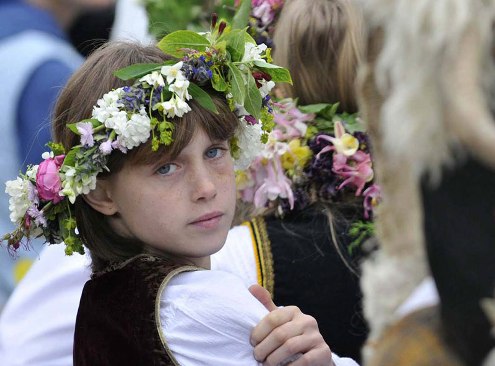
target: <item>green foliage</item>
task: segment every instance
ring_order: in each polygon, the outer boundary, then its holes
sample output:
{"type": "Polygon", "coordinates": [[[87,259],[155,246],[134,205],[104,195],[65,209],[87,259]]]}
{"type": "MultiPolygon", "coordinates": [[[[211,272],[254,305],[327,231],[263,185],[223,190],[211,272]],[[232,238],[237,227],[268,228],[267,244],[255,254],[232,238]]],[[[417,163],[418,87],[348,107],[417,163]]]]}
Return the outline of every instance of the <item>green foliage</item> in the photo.
{"type": "Polygon", "coordinates": [[[258,120],[261,118],[261,112],[262,100],[261,95],[256,85],[256,82],[254,78],[251,74],[247,74],[247,81],[245,98],[244,102],[244,106],[247,112],[258,120]]]}
{"type": "Polygon", "coordinates": [[[229,63],[228,67],[230,71],[229,74],[229,80],[232,87],[231,90],[233,97],[234,101],[238,104],[243,105],[245,98],[246,94],[245,81],[243,77],[243,73],[240,70],[235,64],[229,63]]]}
{"type": "Polygon", "coordinates": [[[352,134],[359,131],[364,133],[365,129],[363,125],[356,114],[342,113],[337,113],[339,107],[339,103],[331,104],[321,103],[319,104],[315,104],[297,107],[304,113],[308,113],[316,114],[314,121],[316,128],[320,131],[327,133],[333,134],[334,124],[337,121],[342,121],[346,130],[347,131],[352,134]]]}
{"type": "Polygon", "coordinates": [[[139,64],[134,64],[124,68],[118,70],[114,72],[114,75],[120,79],[125,81],[142,77],[156,70],[160,70],[160,69],[163,64],[151,63],[152,64],[144,63],[137,63],[139,64]]]}
{"type": "Polygon", "coordinates": [[[197,101],[202,107],[215,113],[218,114],[218,111],[210,95],[197,85],[193,83],[190,83],[189,88],[189,92],[193,99],[197,101]]]}
{"type": "Polygon", "coordinates": [[[54,154],[56,156],[65,154],[65,150],[63,145],[59,143],[49,142],[48,141],[47,145],[54,154]]]}
{"type": "Polygon", "coordinates": [[[217,13],[219,18],[232,19],[234,12],[234,0],[143,0],[149,19],[149,32],[158,39],[171,32],[181,29],[188,29],[196,31],[207,31],[210,26],[210,17],[213,12],[217,13]]]}
{"type": "Polygon", "coordinates": [[[241,29],[245,27],[248,23],[251,10],[251,0],[241,0],[241,4],[233,18],[232,23],[232,27],[235,29],[241,29]]]}
{"type": "Polygon", "coordinates": [[[211,45],[210,44],[209,40],[201,35],[195,32],[187,30],[179,30],[181,31],[176,31],[164,37],[157,45],[164,53],[180,58],[189,52],[187,49],[194,49],[198,51],[205,51],[206,47],[211,45]]]}
{"type": "Polygon", "coordinates": [[[360,247],[364,241],[373,236],[375,232],[375,230],[373,222],[365,221],[357,221],[352,224],[348,232],[350,236],[355,239],[348,245],[348,252],[352,255],[356,249],[360,247]]]}

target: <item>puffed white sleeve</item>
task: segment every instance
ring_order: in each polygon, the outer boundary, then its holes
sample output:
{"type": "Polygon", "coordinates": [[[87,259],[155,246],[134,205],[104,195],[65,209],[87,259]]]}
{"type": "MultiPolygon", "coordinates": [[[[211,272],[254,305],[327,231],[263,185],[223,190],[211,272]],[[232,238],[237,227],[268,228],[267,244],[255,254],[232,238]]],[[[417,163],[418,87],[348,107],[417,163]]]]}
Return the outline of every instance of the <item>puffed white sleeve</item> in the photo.
{"type": "Polygon", "coordinates": [[[89,257],[76,254],[66,257],[63,244],[46,246],[41,253],[40,259],[34,262],[30,270],[19,284],[10,298],[0,318],[0,365],[19,366],[63,366],[72,365],[73,342],[76,316],[83,287],[86,281],[90,279],[89,257]]]}
{"type": "Polygon", "coordinates": [[[216,365],[261,365],[253,358],[253,348],[250,343],[250,334],[253,328],[268,312],[250,293],[239,278],[226,272],[210,270],[182,273],[177,275],[169,282],[161,296],[160,313],[161,328],[168,346],[179,364],[183,366],[216,365]]]}

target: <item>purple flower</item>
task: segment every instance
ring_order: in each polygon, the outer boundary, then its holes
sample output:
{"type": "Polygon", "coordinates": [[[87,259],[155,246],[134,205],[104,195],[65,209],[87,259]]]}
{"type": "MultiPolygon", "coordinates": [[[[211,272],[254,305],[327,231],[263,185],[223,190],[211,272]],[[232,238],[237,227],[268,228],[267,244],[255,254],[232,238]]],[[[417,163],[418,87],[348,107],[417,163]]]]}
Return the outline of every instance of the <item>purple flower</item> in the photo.
{"type": "Polygon", "coordinates": [[[113,149],[112,142],[111,140],[107,140],[104,142],[100,144],[99,150],[100,150],[102,154],[106,155],[110,154],[113,149]]]}
{"type": "Polygon", "coordinates": [[[39,209],[35,206],[37,205],[32,205],[27,211],[27,213],[30,217],[34,219],[35,223],[39,226],[47,227],[47,222],[45,216],[44,216],[42,211],[38,210],[39,209]]]}
{"type": "Polygon", "coordinates": [[[80,122],[76,124],[76,127],[78,131],[81,135],[81,143],[83,146],[90,147],[94,146],[93,132],[93,128],[92,123],[88,122],[80,122]]]}
{"type": "Polygon", "coordinates": [[[246,121],[249,125],[256,125],[257,123],[257,122],[256,118],[251,115],[245,115],[244,117],[246,121]]]}

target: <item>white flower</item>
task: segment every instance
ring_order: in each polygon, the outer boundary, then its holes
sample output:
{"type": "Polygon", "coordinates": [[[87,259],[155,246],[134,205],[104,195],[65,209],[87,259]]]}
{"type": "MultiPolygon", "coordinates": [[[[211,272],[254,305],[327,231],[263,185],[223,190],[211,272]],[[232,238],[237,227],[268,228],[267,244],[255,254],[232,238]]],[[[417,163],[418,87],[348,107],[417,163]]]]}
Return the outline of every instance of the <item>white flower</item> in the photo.
{"type": "Polygon", "coordinates": [[[92,190],[96,188],[96,177],[99,171],[92,174],[84,174],[78,175],[74,167],[69,167],[65,173],[64,171],[63,187],[61,195],[68,197],[70,202],[74,204],[77,196],[81,194],[88,194],[92,190]]]}
{"type": "Polygon", "coordinates": [[[105,126],[106,127],[110,129],[114,129],[118,128],[115,126],[121,126],[126,124],[127,122],[127,113],[124,111],[115,111],[108,115],[104,122],[105,126]]]}
{"type": "Polygon", "coordinates": [[[238,142],[238,146],[240,150],[240,154],[239,158],[235,162],[235,170],[243,170],[247,169],[255,157],[263,150],[264,146],[260,139],[262,134],[261,124],[250,125],[245,123],[241,123],[242,127],[238,131],[236,135],[238,142]]]}
{"type": "Polygon", "coordinates": [[[182,61],[170,66],[163,66],[161,69],[161,74],[165,76],[166,76],[167,82],[169,84],[171,84],[178,75],[183,75],[181,71],[182,65],[183,67],[183,63],[182,61]]]}
{"type": "Polygon", "coordinates": [[[31,166],[26,172],[26,176],[30,179],[35,180],[36,178],[37,173],[39,166],[40,165],[33,165],[35,166],[31,166]]]}
{"type": "Polygon", "coordinates": [[[264,44],[257,45],[253,43],[247,42],[245,44],[245,51],[243,57],[241,61],[242,63],[255,61],[256,60],[262,60],[261,53],[262,53],[267,50],[267,46],[264,44]]]}
{"type": "Polygon", "coordinates": [[[118,136],[118,141],[123,147],[127,149],[131,149],[147,141],[150,135],[151,127],[151,122],[149,117],[144,113],[139,114],[133,114],[130,120],[125,123],[116,125],[114,129],[118,136]]]}
{"type": "Polygon", "coordinates": [[[5,192],[10,195],[9,202],[10,218],[13,223],[16,223],[24,217],[31,204],[29,197],[33,189],[35,189],[33,184],[29,180],[18,177],[17,176],[16,180],[11,180],[6,182],[6,187],[5,192]]]}
{"type": "Polygon", "coordinates": [[[167,117],[172,118],[176,116],[181,117],[186,113],[190,111],[191,111],[191,109],[189,105],[183,100],[179,98],[171,98],[170,100],[165,102],[161,103],[161,106],[167,114],[167,117]]]}
{"type": "Polygon", "coordinates": [[[92,117],[101,122],[105,122],[107,118],[108,118],[114,113],[118,112],[120,107],[122,107],[122,103],[118,102],[119,99],[121,99],[121,95],[124,89],[120,88],[107,93],[101,98],[97,102],[97,106],[93,106],[92,117]]]}
{"type": "Polygon", "coordinates": [[[139,79],[139,81],[144,82],[146,82],[148,85],[153,87],[164,86],[165,84],[163,77],[161,73],[157,71],[154,71],[150,73],[139,79]]]}
{"type": "Polygon", "coordinates": [[[190,82],[185,77],[181,76],[181,77],[176,78],[175,83],[171,84],[169,87],[169,91],[170,91],[176,94],[180,99],[185,100],[190,100],[191,98],[190,94],[188,93],[188,89],[190,82]]]}
{"type": "Polygon", "coordinates": [[[267,81],[264,79],[262,79],[258,81],[261,85],[261,86],[259,89],[260,93],[262,98],[265,98],[271,91],[275,85],[276,84],[272,81],[267,81]]]}

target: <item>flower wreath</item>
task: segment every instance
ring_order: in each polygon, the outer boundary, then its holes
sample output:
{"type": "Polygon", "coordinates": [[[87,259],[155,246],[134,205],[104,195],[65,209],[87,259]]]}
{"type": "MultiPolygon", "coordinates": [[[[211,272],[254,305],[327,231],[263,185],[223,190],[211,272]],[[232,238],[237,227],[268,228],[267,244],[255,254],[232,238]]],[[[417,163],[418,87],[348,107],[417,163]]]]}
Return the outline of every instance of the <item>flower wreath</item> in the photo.
{"type": "Polygon", "coordinates": [[[362,218],[351,225],[349,234],[355,239],[349,246],[350,252],[365,238],[373,233],[372,219],[373,211],[380,198],[380,189],[373,181],[374,174],[370,155],[368,138],[358,117],[354,114],[337,114],[338,104],[318,104],[298,107],[295,100],[285,99],[274,104],[274,121],[276,125],[270,134],[267,143],[248,169],[237,172],[236,176],[239,199],[244,202],[253,204],[256,210],[260,214],[270,209],[278,216],[283,216],[293,211],[301,210],[317,201],[339,204],[360,201],[363,207],[362,218]]]}
{"type": "Polygon", "coordinates": [[[8,248],[16,250],[25,238],[28,243],[30,238],[43,236],[46,242],[53,243],[65,242],[67,254],[84,253],[83,244],[78,233],[74,213],[74,202],[79,195],[88,193],[95,188],[97,175],[105,169],[109,155],[116,149],[124,153],[151,139],[154,152],[162,145],[171,145],[174,126],[167,118],[181,117],[190,111],[189,100],[195,100],[206,109],[218,113],[210,95],[201,88],[206,85],[224,94],[231,109],[239,118],[242,126],[230,142],[237,169],[245,169],[266,140],[274,124],[269,93],[275,82],[292,82],[287,69],[271,64],[270,49],[263,45],[257,45],[245,30],[231,28],[225,21],[218,22],[214,14],[210,32],[201,35],[191,31],[177,31],[165,36],[157,45],[165,53],[178,58],[180,61],[168,61],[162,64],[136,64],[114,72],[121,80],[136,80],[132,85],[112,90],[99,99],[93,109],[92,118],[66,125],[74,133],[80,136],[80,144],[66,152],[61,144],[49,143],[51,151],[43,154],[43,161],[38,165],[29,166],[26,172],[6,184],[6,191],[10,196],[9,205],[11,221],[17,225],[16,229],[2,238],[8,243],[8,248]]]}

